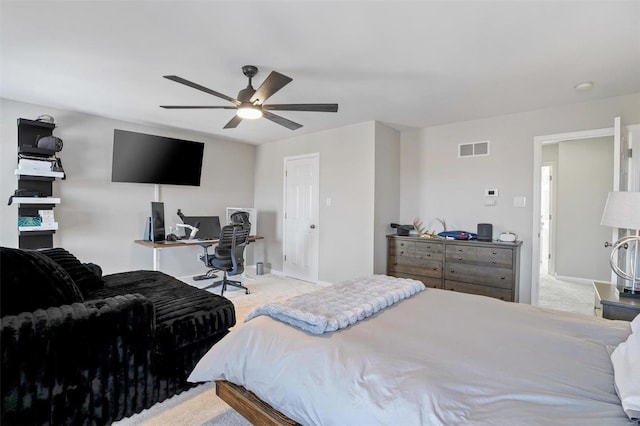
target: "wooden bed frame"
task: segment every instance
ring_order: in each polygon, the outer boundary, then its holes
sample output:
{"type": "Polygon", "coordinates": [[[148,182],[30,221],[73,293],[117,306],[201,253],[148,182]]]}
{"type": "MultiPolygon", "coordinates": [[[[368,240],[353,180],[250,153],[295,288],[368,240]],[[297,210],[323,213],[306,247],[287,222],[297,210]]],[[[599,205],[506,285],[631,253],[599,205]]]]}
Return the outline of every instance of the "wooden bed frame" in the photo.
{"type": "Polygon", "coordinates": [[[301,425],[295,421],[289,418],[258,398],[255,394],[241,386],[232,383],[227,381],[216,381],[216,394],[224,401],[250,422],[254,425],[276,426],[274,425],[282,426],[301,425]]]}

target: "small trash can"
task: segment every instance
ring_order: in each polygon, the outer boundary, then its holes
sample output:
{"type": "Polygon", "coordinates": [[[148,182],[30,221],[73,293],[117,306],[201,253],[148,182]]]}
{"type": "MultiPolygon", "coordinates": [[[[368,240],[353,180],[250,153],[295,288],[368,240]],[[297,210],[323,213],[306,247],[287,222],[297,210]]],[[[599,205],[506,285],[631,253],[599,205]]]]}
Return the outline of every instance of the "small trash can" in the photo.
{"type": "Polygon", "coordinates": [[[256,274],[259,275],[263,275],[264,273],[264,266],[263,262],[257,262],[256,265],[256,274]]]}

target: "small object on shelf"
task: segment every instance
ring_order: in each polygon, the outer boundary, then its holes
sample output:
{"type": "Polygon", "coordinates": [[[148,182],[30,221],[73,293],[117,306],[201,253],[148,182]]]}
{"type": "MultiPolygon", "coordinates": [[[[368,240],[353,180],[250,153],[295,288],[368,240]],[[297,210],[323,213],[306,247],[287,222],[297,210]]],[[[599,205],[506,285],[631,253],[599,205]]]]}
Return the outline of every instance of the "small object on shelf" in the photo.
{"type": "Polygon", "coordinates": [[[59,223],[55,222],[53,224],[45,225],[44,224],[37,226],[20,226],[19,225],[18,230],[22,232],[41,231],[54,231],[58,229],[58,224],[59,223]]]}
{"type": "Polygon", "coordinates": [[[22,170],[26,171],[31,170],[38,170],[51,171],[53,164],[50,160],[23,158],[19,158],[18,163],[18,170],[22,170]]]}
{"type": "Polygon", "coordinates": [[[42,223],[42,225],[51,225],[55,223],[54,212],[53,210],[38,210],[38,213],[41,219],[42,223]]]}
{"type": "Polygon", "coordinates": [[[42,219],[38,216],[39,217],[33,216],[20,216],[22,217],[18,217],[18,227],[38,227],[42,225],[42,219]]]}
{"type": "Polygon", "coordinates": [[[516,241],[517,237],[517,235],[513,233],[507,231],[500,234],[499,239],[500,241],[505,242],[512,242],[516,241]]]}

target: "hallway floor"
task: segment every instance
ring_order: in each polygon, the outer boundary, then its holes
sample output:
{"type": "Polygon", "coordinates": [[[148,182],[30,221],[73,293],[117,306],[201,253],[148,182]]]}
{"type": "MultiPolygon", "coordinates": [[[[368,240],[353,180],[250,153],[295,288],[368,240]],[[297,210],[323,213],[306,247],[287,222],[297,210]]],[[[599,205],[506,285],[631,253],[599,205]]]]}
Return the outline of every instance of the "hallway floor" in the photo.
{"type": "Polygon", "coordinates": [[[593,316],[594,314],[594,303],[595,295],[593,285],[589,283],[572,282],[559,280],[552,276],[540,273],[539,301],[539,306],[558,310],[578,313],[593,316]]]}

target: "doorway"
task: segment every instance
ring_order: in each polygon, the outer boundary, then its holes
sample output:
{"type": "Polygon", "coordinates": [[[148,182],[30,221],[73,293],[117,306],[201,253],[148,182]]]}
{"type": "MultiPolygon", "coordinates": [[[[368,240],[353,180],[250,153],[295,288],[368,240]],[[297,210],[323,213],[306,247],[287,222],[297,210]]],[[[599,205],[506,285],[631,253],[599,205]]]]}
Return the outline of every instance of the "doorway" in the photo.
{"type": "Polygon", "coordinates": [[[283,272],[286,276],[312,282],[318,282],[319,248],[319,153],[284,158],[284,230],[283,253],[283,272]]]}
{"type": "MultiPolygon", "coordinates": [[[[536,238],[532,239],[532,265],[531,304],[539,305],[540,276],[542,263],[540,258],[543,250],[541,246],[543,233],[541,228],[542,202],[542,176],[544,163],[554,162],[547,158],[543,159],[543,146],[559,146],[563,142],[572,142],[597,138],[612,138],[614,134],[614,128],[608,128],[551,135],[540,136],[534,137],[534,156],[533,227],[533,234],[536,238]]],[[[567,229],[558,223],[558,216],[552,212],[558,209],[558,201],[561,197],[558,183],[561,179],[556,179],[560,168],[555,166],[552,170],[552,181],[556,178],[555,186],[557,191],[553,192],[553,184],[550,189],[551,193],[550,207],[552,220],[549,227],[549,233],[547,240],[552,261],[543,264],[555,274],[558,274],[558,261],[561,253],[556,245],[557,236],[569,234],[566,238],[574,247],[565,248],[566,257],[569,261],[568,271],[573,271],[585,264],[580,257],[575,255],[583,250],[584,246],[580,246],[578,239],[571,239],[571,235],[578,236],[588,236],[590,231],[579,226],[585,215],[578,209],[570,210],[576,206],[567,205],[568,210],[565,214],[567,229]]],[[[564,181],[573,185],[572,195],[584,198],[582,202],[587,203],[591,189],[587,187],[577,187],[580,183],[579,178],[577,182],[564,181]]],[[[573,161],[568,163],[579,171],[588,172],[592,166],[573,161]]],[[[596,250],[610,237],[598,242],[582,243],[592,250],[596,250]]],[[[580,276],[574,272],[563,272],[568,276],[580,276]]],[[[593,216],[596,209],[591,213],[591,221],[593,222],[593,216]]],[[[615,175],[615,169],[611,175],[615,175]]],[[[602,209],[604,204],[598,207],[602,209]]]]}

